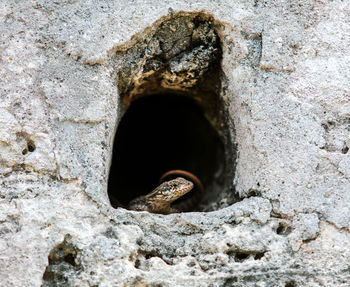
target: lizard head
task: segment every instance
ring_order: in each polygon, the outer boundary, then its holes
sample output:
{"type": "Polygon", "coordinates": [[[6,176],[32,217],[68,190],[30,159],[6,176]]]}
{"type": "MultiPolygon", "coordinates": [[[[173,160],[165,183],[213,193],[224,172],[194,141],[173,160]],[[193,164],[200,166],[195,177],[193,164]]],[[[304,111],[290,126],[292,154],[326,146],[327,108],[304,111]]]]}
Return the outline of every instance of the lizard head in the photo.
{"type": "Polygon", "coordinates": [[[192,190],[193,186],[194,186],[192,182],[180,177],[177,178],[166,182],[165,182],[158,187],[160,187],[160,191],[164,197],[165,198],[167,198],[169,202],[172,202],[179,198],[185,194],[192,190]]]}
{"type": "Polygon", "coordinates": [[[151,193],[145,196],[149,198],[153,197],[156,200],[158,200],[162,202],[166,202],[170,203],[174,201],[182,196],[192,190],[193,186],[194,186],[192,182],[180,177],[177,178],[169,181],[164,182],[160,185],[151,193]]]}

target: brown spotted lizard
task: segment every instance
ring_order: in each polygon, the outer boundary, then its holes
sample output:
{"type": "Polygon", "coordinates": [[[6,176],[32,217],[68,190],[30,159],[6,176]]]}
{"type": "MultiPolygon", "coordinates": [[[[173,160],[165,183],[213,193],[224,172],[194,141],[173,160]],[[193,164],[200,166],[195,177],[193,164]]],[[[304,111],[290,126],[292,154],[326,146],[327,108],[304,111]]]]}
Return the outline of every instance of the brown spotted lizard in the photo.
{"type": "Polygon", "coordinates": [[[192,182],[178,176],[178,178],[162,183],[151,192],[147,195],[138,197],[133,200],[128,204],[128,208],[132,210],[141,211],[147,211],[153,213],[167,214],[181,212],[170,206],[172,202],[191,191],[194,185],[192,182]]]}

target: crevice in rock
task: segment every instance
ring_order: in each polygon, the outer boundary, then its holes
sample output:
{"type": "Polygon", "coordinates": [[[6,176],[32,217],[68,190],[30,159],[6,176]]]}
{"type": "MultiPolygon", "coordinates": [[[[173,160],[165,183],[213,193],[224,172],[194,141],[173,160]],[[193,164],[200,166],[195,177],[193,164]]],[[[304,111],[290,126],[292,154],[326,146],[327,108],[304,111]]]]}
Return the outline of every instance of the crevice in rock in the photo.
{"type": "Polygon", "coordinates": [[[118,87],[120,98],[118,124],[115,137],[111,167],[109,172],[108,193],[112,207],[126,206],[132,199],[150,192],[158,185],[161,175],[171,169],[181,169],[194,173],[202,182],[205,188],[205,195],[200,205],[190,211],[207,211],[219,209],[240,200],[234,190],[233,181],[235,171],[236,149],[234,141],[234,129],[225,100],[225,78],[221,68],[222,50],[219,32],[222,27],[212,16],[201,12],[193,13],[181,12],[162,18],[142,33],[137,35],[128,43],[115,49],[115,54],[112,58],[116,66],[118,87]]]}
{"type": "Polygon", "coordinates": [[[266,251],[262,252],[255,252],[251,251],[247,252],[237,251],[231,251],[233,250],[226,252],[226,254],[230,257],[234,259],[234,262],[241,263],[251,259],[257,260],[261,260],[264,256],[266,251]]]}
{"type": "Polygon", "coordinates": [[[224,281],[222,286],[225,287],[231,287],[236,285],[234,284],[238,282],[238,278],[235,276],[227,278],[224,281]]]}
{"type": "Polygon", "coordinates": [[[238,252],[240,253],[236,253],[234,254],[235,262],[243,262],[247,260],[252,255],[248,253],[238,252]]]}
{"type": "Polygon", "coordinates": [[[78,249],[70,242],[71,238],[71,235],[66,235],[64,241],[55,247],[50,253],[48,258],[49,264],[46,269],[43,276],[43,287],[64,286],[69,286],[69,278],[73,278],[75,274],[80,274],[82,267],[78,258],[78,249]]]}
{"type": "Polygon", "coordinates": [[[25,132],[17,132],[16,135],[16,141],[21,145],[25,146],[23,150],[22,151],[22,155],[26,155],[29,152],[34,152],[36,148],[36,146],[33,140],[31,139],[29,134],[25,132]]]}
{"type": "Polygon", "coordinates": [[[136,255],[134,262],[134,267],[141,270],[148,271],[150,267],[149,264],[148,260],[154,257],[157,257],[164,261],[165,263],[169,265],[173,265],[173,262],[169,260],[157,252],[155,251],[151,251],[139,250],[136,255]]]}
{"type": "Polygon", "coordinates": [[[32,140],[28,140],[27,143],[27,148],[29,152],[34,152],[36,148],[36,147],[33,141],[32,140]]]}
{"type": "Polygon", "coordinates": [[[286,236],[290,234],[292,232],[292,228],[286,224],[284,223],[279,223],[278,228],[277,226],[276,233],[279,235],[286,236]]]}
{"type": "MultiPolygon", "coordinates": [[[[350,233],[350,228],[346,227],[348,226],[341,227],[337,226],[337,224],[329,220],[324,220],[324,222],[326,222],[332,226],[339,231],[344,231],[348,233],[350,233]]],[[[320,216],[319,217],[320,219],[320,216]]]]}
{"type": "Polygon", "coordinates": [[[260,197],[262,196],[262,192],[260,190],[251,188],[251,189],[248,190],[248,193],[243,197],[245,198],[256,197],[260,197]]]}
{"type": "Polygon", "coordinates": [[[27,147],[22,150],[22,154],[24,155],[28,153],[29,151],[30,153],[35,151],[36,147],[33,141],[31,140],[27,140],[27,147]]]}
{"type": "Polygon", "coordinates": [[[262,253],[256,253],[254,256],[254,260],[259,260],[263,258],[265,254],[265,252],[260,252],[262,253]]]}

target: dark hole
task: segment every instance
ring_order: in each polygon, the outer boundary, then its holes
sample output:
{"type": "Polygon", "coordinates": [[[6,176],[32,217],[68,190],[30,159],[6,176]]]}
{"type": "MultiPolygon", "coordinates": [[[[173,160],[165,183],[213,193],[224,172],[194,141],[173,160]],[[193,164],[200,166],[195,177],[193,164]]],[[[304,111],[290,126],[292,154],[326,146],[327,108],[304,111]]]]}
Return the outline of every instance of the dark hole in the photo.
{"type": "Polygon", "coordinates": [[[280,224],[276,231],[277,234],[281,234],[283,231],[285,227],[281,225],[280,224]]]}
{"type": "Polygon", "coordinates": [[[344,155],[345,154],[349,151],[349,147],[345,145],[342,149],[341,151],[344,155]]]}
{"type": "Polygon", "coordinates": [[[276,233],[280,235],[285,235],[285,236],[290,234],[291,233],[291,229],[290,227],[285,225],[281,223],[280,223],[277,229],[276,228],[276,233]]]}
{"type": "Polygon", "coordinates": [[[295,281],[290,281],[285,283],[285,287],[296,287],[297,286],[295,281]]]}
{"type": "Polygon", "coordinates": [[[254,189],[250,189],[245,197],[245,198],[248,197],[259,197],[261,196],[261,192],[258,190],[254,189]]]}
{"type": "Polygon", "coordinates": [[[68,254],[64,257],[64,261],[68,263],[73,266],[76,266],[75,260],[75,256],[74,258],[73,254],[68,254]]]}
{"type": "Polygon", "coordinates": [[[27,147],[29,152],[33,152],[36,148],[34,143],[30,140],[29,142],[28,140],[27,147]]]}
{"type": "Polygon", "coordinates": [[[260,253],[255,254],[254,259],[255,260],[259,260],[264,257],[264,252],[260,253]]]}
{"type": "Polygon", "coordinates": [[[184,96],[167,94],[152,96],[146,96],[132,102],[130,106],[120,121],[115,137],[112,163],[109,178],[108,191],[112,206],[117,207],[119,202],[125,206],[132,199],[150,192],[159,184],[159,180],[162,174],[173,169],[181,169],[194,173],[203,183],[206,195],[211,192],[210,188],[213,181],[219,181],[223,175],[225,159],[223,144],[216,131],[206,118],[200,107],[191,99],[184,96]]]}
{"type": "Polygon", "coordinates": [[[28,153],[28,149],[26,148],[22,150],[22,154],[24,155],[28,153]]]}
{"type": "Polygon", "coordinates": [[[237,277],[230,277],[226,279],[225,280],[223,286],[224,287],[230,287],[235,286],[234,283],[236,283],[238,281],[237,277]]]}
{"type": "Polygon", "coordinates": [[[139,269],[141,265],[141,263],[139,259],[136,259],[134,265],[135,268],[139,269]]]}
{"type": "Polygon", "coordinates": [[[145,254],[145,259],[148,260],[153,257],[156,256],[150,253],[147,254],[145,254]]]}
{"type": "Polygon", "coordinates": [[[237,262],[241,262],[248,258],[250,255],[251,254],[245,253],[236,253],[235,256],[235,261],[237,262]]]}

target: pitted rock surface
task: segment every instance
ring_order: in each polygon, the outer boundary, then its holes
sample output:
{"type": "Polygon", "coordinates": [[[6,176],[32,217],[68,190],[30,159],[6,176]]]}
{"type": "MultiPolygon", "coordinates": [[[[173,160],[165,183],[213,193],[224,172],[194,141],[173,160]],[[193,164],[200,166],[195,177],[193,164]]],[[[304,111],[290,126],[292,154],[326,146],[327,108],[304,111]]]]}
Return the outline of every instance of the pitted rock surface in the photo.
{"type": "Polygon", "coordinates": [[[1,2],[0,81],[0,280],[2,286],[314,286],[348,286],[350,281],[350,230],[349,121],[350,117],[349,86],[350,7],[348,1],[210,1],[194,2],[175,0],[155,3],[144,1],[5,1],[1,2]],[[122,98],[136,94],[152,84],[143,85],[145,73],[150,73],[168,86],[181,87],[181,93],[198,86],[196,82],[186,82],[191,72],[204,71],[208,62],[214,62],[222,72],[212,79],[221,80],[221,85],[210,92],[219,91],[232,134],[232,146],[236,151],[233,185],[234,195],[227,190],[210,212],[196,212],[162,215],[111,208],[107,192],[108,173],[112,154],[114,134],[121,116],[122,98]],[[121,62],[130,51],[158,42],[159,46],[149,46],[149,54],[121,62]],[[222,57],[218,60],[216,46],[220,41],[222,57]],[[140,42],[142,32],[147,43],[140,42]]]}

